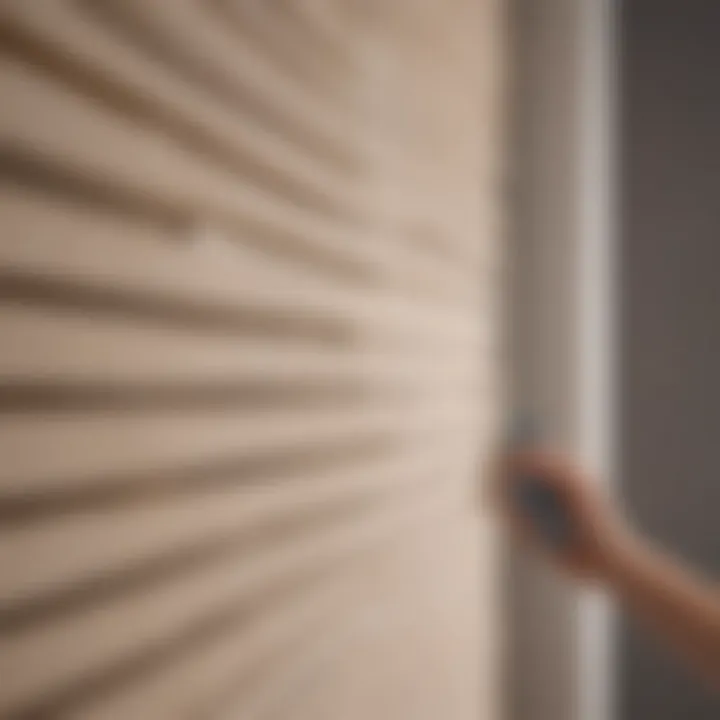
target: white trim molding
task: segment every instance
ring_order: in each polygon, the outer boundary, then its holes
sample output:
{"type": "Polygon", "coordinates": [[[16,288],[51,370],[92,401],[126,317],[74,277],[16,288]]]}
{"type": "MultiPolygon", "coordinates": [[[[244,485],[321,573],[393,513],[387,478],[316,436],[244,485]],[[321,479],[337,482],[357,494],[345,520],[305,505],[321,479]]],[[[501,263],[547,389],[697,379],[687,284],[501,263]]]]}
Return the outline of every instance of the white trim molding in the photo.
{"type": "MultiPolygon", "coordinates": [[[[512,170],[510,301],[511,342],[515,361],[510,394],[514,404],[528,406],[537,413],[554,442],[580,458],[602,482],[610,483],[614,472],[615,359],[614,321],[617,298],[614,265],[614,103],[615,93],[613,0],[511,0],[515,77],[512,109],[515,119],[512,170]]],[[[512,556],[507,590],[510,609],[510,653],[507,688],[511,720],[613,720],[613,659],[613,610],[602,597],[580,595],[531,558],[512,556]]]]}

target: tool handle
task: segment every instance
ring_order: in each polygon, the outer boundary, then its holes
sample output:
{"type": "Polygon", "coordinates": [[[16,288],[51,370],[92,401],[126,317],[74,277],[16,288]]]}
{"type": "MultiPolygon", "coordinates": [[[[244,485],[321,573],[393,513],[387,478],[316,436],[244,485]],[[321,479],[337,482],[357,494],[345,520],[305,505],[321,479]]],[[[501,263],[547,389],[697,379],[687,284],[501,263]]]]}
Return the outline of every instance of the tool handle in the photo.
{"type": "Polygon", "coordinates": [[[521,515],[529,520],[545,541],[554,548],[561,549],[567,547],[572,541],[572,520],[562,497],[541,475],[522,475],[514,481],[514,500],[521,515]]]}
{"type": "MultiPolygon", "coordinates": [[[[569,545],[572,541],[573,530],[571,515],[562,496],[542,474],[524,474],[512,479],[513,499],[520,514],[529,520],[545,541],[555,548],[560,549],[569,545]]],[[[511,449],[516,451],[530,448],[537,444],[540,436],[539,427],[533,419],[526,416],[516,423],[511,436],[511,449]]]]}

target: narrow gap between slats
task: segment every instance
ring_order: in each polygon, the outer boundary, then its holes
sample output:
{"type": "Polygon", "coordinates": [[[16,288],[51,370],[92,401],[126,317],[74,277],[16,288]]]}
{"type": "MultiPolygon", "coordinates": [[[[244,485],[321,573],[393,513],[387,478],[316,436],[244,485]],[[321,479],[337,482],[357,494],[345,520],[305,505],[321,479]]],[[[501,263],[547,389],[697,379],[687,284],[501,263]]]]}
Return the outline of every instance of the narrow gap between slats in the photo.
{"type": "MultiPolygon", "coordinates": [[[[144,410],[223,409],[236,407],[248,411],[275,408],[335,408],[349,404],[365,405],[381,394],[385,398],[393,394],[392,388],[374,385],[361,378],[354,380],[299,380],[293,377],[287,380],[254,378],[235,381],[191,381],[170,383],[154,382],[127,382],[120,384],[70,381],[54,382],[41,378],[35,380],[0,376],[0,414],[38,413],[99,412],[107,413],[140,412],[144,410]]],[[[402,394],[396,393],[397,399],[402,399],[402,394]]]]}
{"type": "MultiPolygon", "coordinates": [[[[151,58],[164,64],[194,84],[211,91],[219,98],[223,98],[238,111],[253,118],[261,127],[269,125],[281,137],[294,138],[300,147],[311,148],[314,154],[337,163],[338,155],[334,143],[328,143],[328,139],[314,126],[299,117],[290,118],[280,109],[276,108],[270,98],[257,94],[244,94],[241,84],[232,83],[207,67],[191,62],[170,43],[165,41],[148,27],[124,5],[106,2],[98,3],[91,0],[79,0],[78,4],[87,14],[103,24],[110,31],[123,38],[151,58]]],[[[344,169],[358,168],[357,159],[352,159],[358,150],[345,146],[341,159],[344,169]]]]}
{"type": "Polygon", "coordinates": [[[186,303],[147,291],[131,293],[100,285],[0,268],[0,299],[4,304],[15,303],[26,307],[36,306],[99,314],[124,320],[139,321],[191,329],[195,331],[238,335],[239,337],[261,339],[275,338],[312,340],[318,343],[347,347],[355,341],[356,336],[352,326],[339,318],[322,316],[318,307],[315,317],[306,312],[293,314],[260,306],[223,306],[195,303],[186,303]]]}
{"type": "MultiPolygon", "coordinates": [[[[195,208],[177,204],[173,200],[151,197],[125,184],[115,183],[65,166],[30,149],[0,143],[0,184],[42,189],[54,195],[71,201],[82,202],[117,215],[125,214],[155,223],[160,227],[186,236],[198,223],[198,212],[195,208]]],[[[330,252],[327,246],[319,246],[303,237],[301,233],[293,234],[276,227],[270,227],[260,220],[233,215],[223,217],[219,221],[241,234],[243,243],[285,261],[298,262],[314,270],[342,276],[347,282],[359,282],[368,279],[369,267],[358,258],[342,252],[330,252]]]]}
{"type": "Polygon", "coordinates": [[[315,443],[301,442],[239,455],[229,455],[182,465],[173,465],[159,469],[117,473],[108,472],[101,484],[91,477],[60,479],[55,485],[55,489],[0,495],[0,524],[7,528],[39,522],[48,522],[51,518],[89,513],[106,512],[114,508],[160,502],[175,496],[191,495],[198,492],[220,492],[238,487],[291,482],[297,474],[324,471],[338,463],[351,462],[387,453],[400,439],[384,429],[348,438],[329,438],[315,443]]]}
{"type": "MultiPolygon", "coordinates": [[[[130,93],[120,90],[120,86],[96,83],[92,86],[87,82],[89,73],[85,70],[76,72],[66,58],[62,65],[55,62],[44,64],[45,76],[51,76],[95,101],[99,99],[114,110],[144,121],[154,129],[179,141],[178,151],[184,153],[190,152],[231,172],[235,183],[261,188],[269,196],[278,198],[278,211],[289,204],[307,209],[330,220],[334,219],[340,228],[343,223],[362,222],[361,208],[355,198],[343,197],[334,192],[334,181],[338,187],[343,184],[340,178],[324,181],[323,189],[316,189],[312,173],[297,178],[286,168],[271,167],[254,157],[255,145],[250,137],[243,143],[236,142],[231,146],[209,133],[191,119],[158,110],[157,106],[146,103],[130,93]]],[[[3,40],[3,48],[6,53],[12,47],[3,40]]],[[[14,147],[10,146],[5,151],[12,156],[14,147]]],[[[20,54],[24,61],[28,55],[20,54]]],[[[32,62],[38,58],[28,58],[32,62]]]]}
{"type": "MultiPolygon", "coordinates": [[[[103,663],[95,663],[80,677],[74,669],[68,677],[65,666],[61,673],[66,678],[55,682],[44,692],[32,692],[32,700],[17,691],[5,701],[6,717],[38,720],[47,717],[49,712],[64,714],[75,711],[84,705],[133,682],[188,653],[196,652],[200,644],[215,640],[239,622],[245,622],[308,579],[321,577],[331,571],[338,559],[355,561],[359,553],[405,528],[408,521],[418,521],[427,514],[429,501],[434,512],[436,504],[428,494],[417,489],[413,501],[406,492],[399,501],[383,505],[383,510],[369,509],[368,514],[376,518],[371,523],[369,517],[354,519],[352,523],[342,522],[334,529],[304,542],[297,547],[280,551],[274,560],[270,578],[264,570],[262,582],[249,585],[239,581],[238,589],[214,606],[192,611],[193,619],[168,635],[166,630],[139,647],[134,643],[103,663]],[[320,543],[327,549],[319,554],[320,543]]],[[[79,664],[88,665],[86,656],[79,664]]]]}
{"type": "Polygon", "coordinates": [[[0,635],[7,640],[29,631],[36,631],[49,623],[60,622],[68,615],[79,615],[138,592],[147,593],[173,579],[192,575],[196,570],[234,558],[240,563],[246,554],[266,551],[270,548],[292,542],[304,534],[321,532],[328,523],[349,522],[360,513],[378,505],[383,496],[374,497],[370,491],[353,496],[331,497],[308,509],[299,508],[243,526],[235,531],[212,536],[127,567],[115,568],[111,575],[104,572],[85,579],[73,585],[52,590],[39,596],[25,597],[14,603],[0,605],[0,635]]]}
{"type": "Polygon", "coordinates": [[[214,14],[226,27],[235,33],[241,42],[254,45],[258,52],[264,52],[270,60],[282,67],[283,71],[293,76],[309,90],[342,105],[346,104],[353,94],[347,83],[348,72],[336,63],[305,34],[299,32],[289,23],[281,22],[276,14],[275,3],[240,4],[221,0],[210,0],[204,4],[208,12],[214,14]]]}
{"type": "MultiPolygon", "coordinates": [[[[348,224],[332,222],[326,212],[308,215],[302,208],[278,202],[277,210],[268,217],[268,208],[242,207],[248,203],[239,203],[237,209],[229,207],[220,211],[229,224],[238,228],[243,234],[243,242],[251,243],[268,252],[280,252],[294,259],[331,268],[347,276],[366,277],[369,270],[367,252],[360,248],[347,246],[347,240],[358,235],[348,224]],[[322,239],[307,236],[313,227],[322,235],[322,239]],[[289,220],[296,215],[299,223],[289,220]],[[283,214],[283,208],[294,211],[283,214]]],[[[0,166],[3,178],[40,181],[64,193],[90,192],[91,199],[113,200],[115,195],[120,197],[115,206],[152,211],[166,223],[169,218],[177,226],[194,226],[204,211],[187,203],[178,203],[169,197],[160,199],[156,192],[150,197],[138,189],[92,177],[44,159],[38,152],[15,143],[0,146],[0,166]]],[[[94,102],[101,101],[103,105],[130,117],[142,120],[148,127],[157,129],[158,107],[156,103],[96,74],[90,66],[75,62],[71,55],[53,52],[47,45],[0,23],[0,49],[43,71],[43,78],[52,77],[94,102]]],[[[165,134],[170,127],[179,130],[181,143],[177,148],[180,155],[198,139],[197,125],[188,123],[175,113],[163,111],[159,131],[165,134]]],[[[214,145],[217,157],[225,164],[229,156],[227,147],[214,145]]],[[[263,196],[265,206],[273,198],[263,196]]],[[[199,205],[208,204],[200,198],[199,205]]]]}

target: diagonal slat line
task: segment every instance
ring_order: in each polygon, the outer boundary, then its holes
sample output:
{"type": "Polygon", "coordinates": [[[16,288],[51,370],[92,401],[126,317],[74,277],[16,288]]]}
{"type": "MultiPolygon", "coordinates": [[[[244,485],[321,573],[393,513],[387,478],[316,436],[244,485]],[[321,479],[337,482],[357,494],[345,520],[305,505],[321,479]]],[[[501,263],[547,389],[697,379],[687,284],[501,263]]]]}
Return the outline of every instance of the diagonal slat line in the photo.
{"type": "MultiPolygon", "coordinates": [[[[144,193],[148,196],[140,199],[145,207],[154,205],[191,224],[202,218],[224,219],[228,225],[253,234],[292,255],[298,260],[323,260],[331,266],[359,271],[368,269],[368,252],[348,241],[362,235],[357,226],[339,222],[323,213],[312,212],[291,202],[285,202],[234,172],[208,163],[206,159],[186,151],[193,144],[181,117],[164,108],[160,129],[155,121],[158,110],[157,99],[137,94],[123,85],[109,84],[90,66],[82,65],[70,55],[56,54],[41,41],[25,38],[24,31],[5,27],[0,21],[0,50],[3,56],[2,81],[9,95],[16,93],[14,104],[6,106],[4,154],[17,165],[29,165],[37,171],[38,163],[32,163],[33,156],[54,157],[60,150],[60,160],[71,169],[70,178],[84,174],[118,188],[123,195],[136,199],[144,193]],[[32,113],[44,112],[33,105],[52,106],[45,111],[71,116],[64,121],[81,125],[89,132],[102,134],[106,143],[125,143],[143,148],[134,151],[152,153],[153,161],[146,164],[145,174],[110,146],[102,153],[90,153],[78,139],[39,122],[17,124],[23,108],[32,113]],[[167,128],[182,124],[181,144],[173,143],[174,153],[168,154],[167,128]],[[144,123],[133,128],[127,120],[141,118],[144,123]],[[108,155],[112,157],[113,168],[108,168],[108,155]],[[114,111],[116,123],[108,110],[114,111]]],[[[196,127],[192,123],[189,133],[196,134],[196,127]]],[[[227,159],[227,147],[220,154],[227,159]]]]}
{"type": "Polygon", "coordinates": [[[193,610],[193,619],[170,634],[165,631],[137,647],[132,647],[98,667],[56,684],[45,693],[23,700],[17,691],[4,704],[8,717],[37,720],[53,715],[70,713],[87,703],[137,681],[147,673],[177,659],[182,654],[195,651],[200,643],[213,639],[237,622],[247,622],[252,616],[308,578],[319,578],[328,573],[338,561],[355,562],[360,554],[406,528],[410,523],[427,522],[429,518],[448,511],[434,496],[418,488],[411,500],[407,493],[392,503],[386,503],[383,509],[369,509],[364,520],[359,517],[348,523],[339,523],[319,535],[305,540],[296,547],[283,548],[274,555],[270,571],[263,563],[261,576],[254,578],[254,582],[233,580],[238,586],[234,593],[210,609],[206,607],[198,614],[193,610]]]}
{"type": "Polygon", "coordinates": [[[419,457],[408,444],[392,451],[341,458],[319,467],[298,468],[284,477],[275,476],[262,483],[240,482],[222,487],[201,485],[190,495],[157,497],[141,504],[121,504],[105,508],[91,508],[68,515],[46,515],[42,522],[8,524],[1,534],[4,544],[0,546],[0,608],[19,607],[24,600],[41,599],[87,582],[88,578],[118,573],[142,560],[232,536],[246,528],[272,523],[289,514],[303,515],[315,508],[356,503],[409,485],[435,467],[443,467],[442,445],[419,457]],[[33,562],[20,566],[16,564],[17,552],[33,562]]]}
{"type": "Polygon", "coordinates": [[[246,627],[228,628],[222,639],[208,642],[193,653],[146,674],[141,681],[83,706],[78,715],[78,720],[104,720],[117,717],[156,717],[158,706],[172,718],[180,710],[194,720],[208,720],[215,717],[223,699],[260,686],[266,681],[268,667],[287,659],[287,652],[301,652],[302,647],[324,633],[332,633],[344,625],[349,608],[364,607],[374,600],[373,580],[393,569],[407,557],[411,542],[405,533],[401,537],[391,538],[380,554],[375,546],[362,551],[353,562],[331,570],[316,582],[305,583],[293,594],[271,606],[246,627]],[[172,696],[172,707],[168,708],[163,699],[168,689],[172,696]]]}
{"type": "Polygon", "coordinates": [[[67,482],[57,481],[57,489],[45,489],[37,493],[17,493],[13,495],[0,495],[0,522],[4,528],[43,522],[67,515],[76,516],[82,513],[101,512],[129,505],[145,505],[149,502],[162,500],[168,497],[212,490],[219,492],[237,486],[253,486],[266,483],[289,483],[299,472],[324,471],[329,467],[356,462],[389,453],[400,440],[384,431],[342,439],[327,439],[313,443],[302,441],[293,445],[268,449],[254,453],[202,461],[186,466],[171,466],[161,470],[143,470],[132,473],[110,474],[104,477],[101,485],[92,477],[85,479],[74,477],[67,482]]]}
{"type": "MultiPolygon", "coordinates": [[[[150,196],[126,183],[115,181],[88,170],[71,167],[41,153],[13,142],[9,144],[0,141],[0,184],[36,189],[41,188],[53,195],[76,202],[82,202],[117,215],[130,215],[152,223],[165,230],[185,234],[197,226],[199,217],[205,220],[214,217],[213,211],[200,211],[191,205],[185,205],[157,194],[150,196]]],[[[361,259],[338,250],[334,253],[327,244],[317,244],[306,239],[301,232],[278,226],[271,226],[247,213],[221,216],[220,221],[240,234],[243,243],[260,249],[263,253],[301,263],[316,272],[320,270],[343,277],[351,283],[367,278],[367,267],[361,259]]]]}
{"type": "Polygon", "coordinates": [[[278,0],[275,4],[279,16],[284,15],[288,22],[296,24],[297,28],[302,28],[301,32],[307,32],[313,42],[320,45],[330,53],[336,63],[351,67],[358,61],[357,54],[357,47],[353,37],[339,24],[338,20],[331,15],[332,9],[327,6],[319,8],[313,6],[313,2],[306,0],[297,1],[293,0],[278,0]]]}
{"type": "Polygon", "coordinates": [[[255,378],[235,381],[223,381],[160,383],[125,383],[121,384],[82,382],[52,382],[41,380],[14,379],[0,376],[0,413],[105,412],[137,412],[145,409],[156,410],[236,407],[244,411],[290,406],[335,408],[349,403],[366,404],[381,393],[386,398],[393,392],[389,387],[376,386],[360,378],[353,380],[311,379],[303,381],[293,377],[287,380],[255,378]]]}
{"type": "MultiPolygon", "coordinates": [[[[92,97],[103,100],[116,110],[126,112],[130,110],[146,121],[158,122],[167,129],[183,123],[188,114],[165,107],[156,94],[119,85],[113,77],[101,72],[93,63],[79,64],[72,53],[55,51],[51,39],[40,40],[31,35],[24,26],[14,22],[6,27],[0,22],[0,33],[8,34],[8,38],[3,40],[3,46],[17,48],[13,51],[28,59],[33,58],[40,63],[45,72],[57,73],[60,69],[64,80],[73,82],[79,89],[85,88],[92,97]]],[[[202,131],[198,123],[184,123],[183,128],[177,127],[179,139],[186,145],[196,139],[201,142],[202,131]]],[[[216,145],[216,157],[221,160],[228,158],[227,147],[223,149],[216,145]]],[[[352,259],[348,256],[344,259],[350,263],[363,264],[363,259],[359,257],[352,259]]],[[[421,201],[432,203],[434,197],[430,196],[421,201]]],[[[361,212],[365,213],[378,211],[369,207],[361,212]]],[[[407,260],[413,262],[413,254],[408,254],[407,260]]],[[[388,149],[383,149],[381,154],[388,155],[388,149]]],[[[402,195],[397,195],[397,201],[402,201],[402,195]]],[[[338,183],[324,183],[328,187],[338,183]]],[[[349,198],[353,193],[349,191],[346,194],[349,198]]],[[[408,214],[406,209],[401,215],[408,214]]]]}
{"type": "MultiPolygon", "coordinates": [[[[330,172],[307,157],[309,149],[322,155],[325,146],[304,134],[297,145],[304,151],[300,156],[294,145],[287,145],[287,138],[300,130],[297,121],[277,112],[262,94],[243,92],[236,83],[187,58],[181,48],[145,18],[132,13],[130,4],[115,5],[107,3],[87,3],[85,9],[146,54],[156,64],[165,64],[189,83],[220,98],[224,98],[232,103],[236,122],[258,115],[253,126],[238,125],[235,135],[248,135],[246,143],[240,143],[227,133],[221,142],[212,143],[210,134],[206,135],[202,147],[211,153],[215,162],[230,163],[233,170],[240,169],[257,183],[266,185],[269,190],[280,189],[292,200],[315,208],[326,216],[357,223],[363,220],[361,187],[352,181],[362,179],[361,166],[330,172]],[[281,122],[270,137],[266,136],[268,125],[274,126],[281,122]]],[[[176,119],[163,122],[169,129],[181,126],[182,120],[176,119]]],[[[201,137],[196,128],[196,136],[187,137],[199,142],[201,137]]],[[[167,9],[172,16],[176,7],[167,9]]]]}
{"type": "MultiPolygon", "coordinates": [[[[123,91],[103,78],[89,84],[81,80],[89,73],[90,67],[70,67],[71,57],[66,54],[58,59],[42,63],[45,71],[55,73],[66,65],[67,69],[61,73],[63,81],[70,82],[79,89],[86,88],[92,97],[109,103],[114,109],[126,112],[130,110],[140,119],[157,125],[167,131],[178,132],[178,138],[186,147],[196,141],[223,164],[231,157],[230,146],[235,146],[237,133],[226,133],[222,142],[214,132],[205,133],[197,123],[188,123],[183,119],[188,117],[187,113],[163,111],[157,97],[140,95],[128,88],[123,91]],[[115,95],[108,96],[108,89],[114,87],[115,95]]],[[[339,177],[330,178],[321,182],[324,194],[328,192],[337,196],[336,206],[347,205],[347,211],[355,216],[354,225],[360,228],[372,214],[377,213],[379,209],[372,204],[368,205],[361,187],[348,187],[338,195],[339,188],[343,185],[339,177]]],[[[301,188],[307,188],[320,176],[312,171],[299,179],[301,188]]],[[[288,154],[277,152],[277,160],[283,174],[290,167],[288,154]]],[[[32,40],[23,39],[24,49],[19,44],[16,51],[26,57],[32,45],[32,40]]],[[[425,273],[433,269],[432,263],[419,262],[419,272],[425,273]]],[[[242,174],[255,179],[261,177],[256,169],[251,172],[241,168],[242,174]]],[[[416,263],[420,258],[409,252],[404,260],[408,263],[416,263]]],[[[338,234],[348,234],[350,226],[338,225],[338,234]]],[[[258,143],[254,141],[240,144],[241,148],[255,147],[258,143]]],[[[109,7],[92,5],[95,10],[109,11],[109,7]]],[[[12,27],[11,32],[19,32],[24,39],[23,31],[12,27]]],[[[400,212],[401,217],[413,211],[407,209],[400,212]]],[[[359,255],[355,260],[362,265],[363,260],[359,255]]],[[[326,207],[325,216],[329,219],[331,214],[326,207]]],[[[396,202],[401,200],[402,195],[398,195],[396,202]]],[[[9,47],[13,43],[3,43],[9,47]]],[[[432,202],[432,197],[425,200],[432,202]]],[[[119,6],[116,11],[123,10],[119,6]]],[[[388,207],[383,212],[392,209],[388,207]]]]}
{"type": "Polygon", "coordinates": [[[147,593],[175,577],[186,575],[213,562],[221,562],[236,556],[239,563],[246,554],[262,543],[263,549],[290,541],[292,537],[319,530],[329,521],[336,522],[351,518],[357,513],[378,503],[379,499],[365,493],[355,497],[335,497],[308,510],[290,511],[278,518],[259,518],[255,523],[219,537],[212,537],[118,571],[110,575],[105,573],[93,576],[77,584],[35,597],[24,598],[14,603],[6,604],[0,603],[0,635],[7,639],[50,623],[61,622],[65,616],[91,610],[107,603],[139,591],[147,593]]]}
{"type": "Polygon", "coordinates": [[[164,232],[181,232],[192,225],[192,215],[171,204],[163,204],[129,188],[116,185],[49,160],[36,152],[10,144],[0,142],[0,187],[20,187],[35,192],[41,191],[52,197],[66,199],[79,206],[89,206],[124,219],[137,218],[164,232]]]}
{"type": "Polygon", "coordinates": [[[239,293],[235,302],[197,301],[147,287],[117,287],[107,283],[109,278],[75,277],[66,273],[46,273],[0,266],[0,299],[3,303],[54,308],[107,315],[121,319],[188,328],[204,332],[228,334],[257,339],[307,340],[346,349],[356,348],[361,336],[366,342],[380,337],[387,347],[400,346],[410,340],[420,341],[434,337],[443,339],[443,347],[454,341],[465,343],[463,350],[471,353],[473,345],[481,339],[481,327],[472,323],[470,310],[455,311],[410,301],[398,295],[378,293],[358,296],[336,289],[296,298],[266,291],[239,293]]]}
{"type": "MultiPolygon", "coordinates": [[[[77,22],[85,18],[70,7],[56,6],[51,2],[48,11],[62,20],[60,27],[51,29],[52,34],[45,37],[37,35],[36,20],[28,21],[22,8],[10,8],[6,16],[0,15],[0,32],[3,50],[32,60],[49,72],[65,78],[94,98],[108,104],[116,110],[160,127],[173,134],[189,149],[194,148],[223,164],[231,164],[236,169],[243,164],[253,169],[252,175],[257,182],[268,182],[271,186],[278,181],[294,184],[284,189],[305,194],[315,185],[327,195],[352,201],[352,180],[362,166],[355,162],[334,160],[335,174],[316,161],[316,154],[330,152],[329,144],[312,144],[313,153],[308,152],[307,143],[288,144],[288,132],[269,134],[267,118],[258,118],[255,123],[248,122],[254,108],[253,103],[242,103],[241,113],[231,112],[219,105],[204,83],[193,85],[173,76],[158,63],[152,63],[130,52],[125,41],[102,55],[102,62],[82,62],[85,48],[77,48],[75,54],[62,51],[59,41],[64,42],[65,22],[77,30],[77,22]],[[120,63],[115,75],[108,73],[107,63],[113,58],[120,63]],[[333,177],[334,183],[319,182],[322,176],[333,177]]],[[[315,198],[326,211],[334,208],[319,196],[315,198]]],[[[96,28],[86,20],[83,37],[96,28]]],[[[101,12],[100,8],[91,5],[87,11],[101,12]]],[[[289,124],[283,129],[292,131],[294,125],[289,124]]],[[[102,13],[110,12],[110,8],[104,7],[102,13]]]]}
{"type": "Polygon", "coordinates": [[[176,660],[186,654],[196,652],[198,648],[221,637],[229,628],[252,622],[253,617],[272,608],[295,589],[299,581],[309,582],[333,571],[333,564],[315,570],[315,575],[309,578],[298,569],[297,574],[287,573],[273,588],[259,588],[252,594],[230,599],[221,610],[208,615],[177,636],[153,644],[111,666],[94,671],[79,681],[39,696],[29,703],[10,708],[4,716],[10,720],[41,720],[71,712],[77,708],[138,681],[146,674],[176,660]]]}
{"type": "Polygon", "coordinates": [[[354,333],[350,325],[339,318],[318,316],[312,317],[308,312],[291,314],[289,308],[282,312],[258,306],[220,305],[189,303],[146,291],[130,293],[97,284],[82,283],[74,280],[0,268],[0,301],[5,304],[14,303],[25,306],[38,305],[50,308],[102,314],[120,319],[191,328],[195,331],[215,333],[233,333],[247,339],[255,338],[310,339],[319,343],[346,346],[354,341],[354,333]]]}
{"type": "Polygon", "coordinates": [[[346,71],[336,63],[328,62],[328,55],[314,43],[308,41],[308,35],[297,31],[291,23],[282,22],[271,5],[226,2],[228,0],[210,0],[203,5],[209,13],[237,36],[240,42],[252,44],[260,52],[264,53],[268,60],[281,67],[286,74],[294,76],[306,92],[314,92],[327,99],[332,99],[337,105],[342,105],[352,99],[353,94],[346,81],[346,71]]]}
{"type": "MultiPolygon", "coordinates": [[[[235,72],[222,75],[212,72],[203,72],[197,64],[190,65],[176,60],[186,56],[173,51],[171,43],[161,42],[156,33],[149,33],[147,20],[163,12],[161,2],[149,7],[126,2],[106,2],[98,4],[89,0],[79,0],[78,5],[83,11],[82,16],[93,21],[96,25],[113,31],[133,45],[144,44],[149,57],[155,60],[165,57],[173,58],[172,66],[184,66],[189,76],[195,75],[200,87],[208,84],[231,102],[242,115],[254,115],[260,105],[264,113],[254,118],[264,127],[270,122],[275,128],[278,137],[295,140],[298,147],[311,148],[313,152],[331,160],[347,171],[358,171],[364,167],[362,155],[348,139],[351,135],[356,142],[361,136],[358,132],[357,118],[349,114],[338,113],[324,97],[318,97],[313,103],[303,88],[297,88],[267,64],[265,57],[252,53],[232,35],[228,35],[223,24],[214,26],[217,42],[224,46],[230,37],[236,61],[235,72]]],[[[181,3],[166,3],[165,10],[173,23],[173,12],[184,18],[190,13],[196,25],[205,25],[209,18],[203,5],[194,6],[185,0],[181,3]]]]}

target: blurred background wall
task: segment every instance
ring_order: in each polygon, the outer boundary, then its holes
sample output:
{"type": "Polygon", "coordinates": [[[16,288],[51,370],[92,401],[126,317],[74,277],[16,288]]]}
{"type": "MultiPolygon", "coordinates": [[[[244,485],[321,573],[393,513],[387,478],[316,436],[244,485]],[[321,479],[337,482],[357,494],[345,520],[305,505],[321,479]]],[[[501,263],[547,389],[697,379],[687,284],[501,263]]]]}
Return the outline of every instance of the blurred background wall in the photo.
{"type": "Polygon", "coordinates": [[[502,163],[503,28],[501,0],[426,2],[179,0],[4,0],[0,13],[0,718],[163,720],[214,718],[495,720],[498,716],[498,622],[495,540],[477,511],[477,486],[499,407],[497,328],[500,277],[499,176],[502,163]]]}
{"type": "MultiPolygon", "coordinates": [[[[717,450],[720,422],[720,384],[716,377],[720,361],[720,284],[720,210],[718,176],[720,165],[720,85],[718,81],[720,10],[718,3],[693,0],[681,3],[663,0],[625,0],[621,5],[619,152],[621,165],[620,268],[623,300],[621,349],[622,489],[631,513],[643,529],[677,556],[714,578],[720,574],[720,455],[717,450]]],[[[640,718],[709,720],[720,716],[720,700],[710,697],[662,648],[629,621],[622,624],[618,660],[618,716],[623,720],[640,718]]]]}

